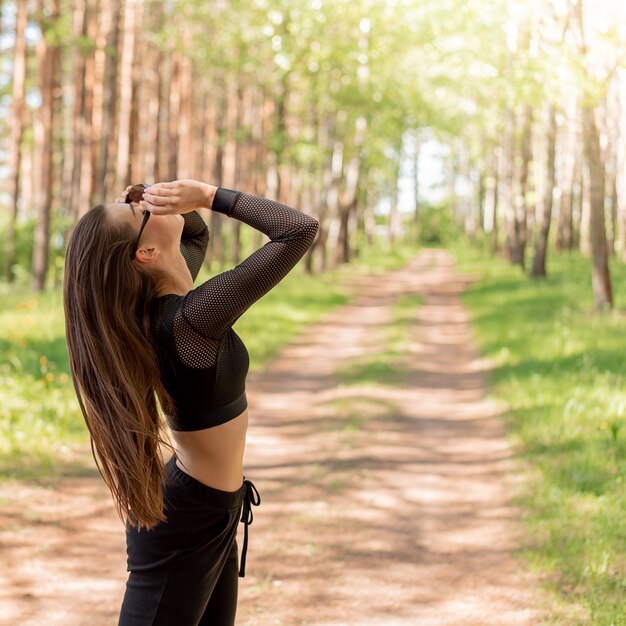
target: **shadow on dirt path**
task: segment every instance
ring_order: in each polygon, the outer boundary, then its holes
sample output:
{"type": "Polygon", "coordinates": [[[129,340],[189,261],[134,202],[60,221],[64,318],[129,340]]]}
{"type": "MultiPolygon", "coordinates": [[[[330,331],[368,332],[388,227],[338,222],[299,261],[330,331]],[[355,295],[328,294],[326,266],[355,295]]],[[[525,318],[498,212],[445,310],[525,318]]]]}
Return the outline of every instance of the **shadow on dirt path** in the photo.
{"type": "MultiPolygon", "coordinates": [[[[515,625],[538,624],[543,614],[535,581],[514,554],[524,537],[508,496],[515,487],[515,466],[498,405],[485,399],[485,362],[478,358],[459,294],[474,277],[455,274],[452,256],[441,250],[424,250],[404,267],[383,276],[360,278],[358,296],[304,331],[262,373],[251,373],[247,383],[251,419],[246,456],[246,476],[254,481],[263,499],[251,526],[246,578],[240,581],[238,626],[372,626],[515,625]],[[394,304],[402,294],[423,294],[426,303],[415,307],[404,350],[394,365],[403,375],[395,381],[342,384],[338,372],[347,365],[358,366],[386,348],[386,328],[394,319],[394,304]]],[[[29,486],[2,485],[0,619],[12,624],[83,625],[95,626],[115,624],[126,578],[123,530],[100,478],[67,479],[52,491],[29,486]]]]}

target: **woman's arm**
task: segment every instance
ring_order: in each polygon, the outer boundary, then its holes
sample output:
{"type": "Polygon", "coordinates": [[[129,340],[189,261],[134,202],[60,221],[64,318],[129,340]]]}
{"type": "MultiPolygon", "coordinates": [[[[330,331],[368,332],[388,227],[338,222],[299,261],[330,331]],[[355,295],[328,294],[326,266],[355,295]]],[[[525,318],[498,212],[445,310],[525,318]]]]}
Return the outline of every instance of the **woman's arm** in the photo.
{"type": "Polygon", "coordinates": [[[219,274],[192,290],[183,298],[182,307],[183,316],[194,330],[206,337],[219,339],[251,305],[268,292],[285,277],[303,256],[313,242],[319,226],[318,221],[309,215],[280,203],[255,195],[219,187],[211,208],[234,219],[238,219],[267,235],[270,240],[235,267],[219,274]]]}
{"type": "Polygon", "coordinates": [[[209,230],[203,218],[199,215],[197,211],[193,211],[182,215],[185,221],[181,237],[180,247],[181,253],[184,258],[189,269],[193,280],[195,281],[204,260],[209,240],[209,230]]]}
{"type": "Polygon", "coordinates": [[[302,257],[315,238],[320,223],[313,217],[278,202],[244,192],[225,188],[219,188],[192,180],[182,180],[169,183],[159,183],[146,190],[141,204],[158,214],[178,213],[183,214],[204,205],[231,218],[240,220],[265,234],[271,239],[234,268],[221,273],[203,283],[184,296],[181,305],[184,318],[196,332],[208,338],[219,339],[249,307],[281,281],[302,257]]]}

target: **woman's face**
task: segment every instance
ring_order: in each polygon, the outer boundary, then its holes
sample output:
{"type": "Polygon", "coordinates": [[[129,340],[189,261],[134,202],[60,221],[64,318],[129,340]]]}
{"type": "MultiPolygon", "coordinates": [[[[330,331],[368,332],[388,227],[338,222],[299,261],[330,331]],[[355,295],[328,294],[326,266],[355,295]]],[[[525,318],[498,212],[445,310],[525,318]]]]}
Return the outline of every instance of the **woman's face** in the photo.
{"type": "MultiPolygon", "coordinates": [[[[174,251],[179,252],[181,236],[184,225],[184,219],[182,215],[177,214],[161,215],[151,214],[141,234],[137,250],[136,256],[139,261],[148,260],[164,252],[168,254],[174,251]]],[[[111,218],[115,220],[126,220],[132,227],[134,232],[138,235],[143,216],[143,209],[137,204],[113,203],[106,205],[106,209],[111,218]]]]}

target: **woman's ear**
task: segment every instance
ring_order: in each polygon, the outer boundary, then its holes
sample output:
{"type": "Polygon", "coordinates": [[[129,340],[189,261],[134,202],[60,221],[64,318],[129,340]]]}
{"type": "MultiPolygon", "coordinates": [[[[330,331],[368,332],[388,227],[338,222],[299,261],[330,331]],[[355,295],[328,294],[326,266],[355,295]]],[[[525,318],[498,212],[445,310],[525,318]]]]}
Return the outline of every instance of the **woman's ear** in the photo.
{"type": "Polygon", "coordinates": [[[160,254],[160,249],[153,247],[144,247],[140,246],[137,250],[135,254],[136,259],[141,263],[145,263],[147,264],[155,262],[159,258],[160,254]]]}

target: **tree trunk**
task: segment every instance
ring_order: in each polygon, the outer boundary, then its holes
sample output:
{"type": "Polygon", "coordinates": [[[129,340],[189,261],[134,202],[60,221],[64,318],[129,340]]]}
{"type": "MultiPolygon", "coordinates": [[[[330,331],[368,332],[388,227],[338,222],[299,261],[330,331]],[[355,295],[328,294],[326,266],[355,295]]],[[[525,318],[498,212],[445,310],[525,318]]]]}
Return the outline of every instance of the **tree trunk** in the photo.
{"type": "Polygon", "coordinates": [[[186,55],[180,57],[179,82],[179,94],[178,98],[179,110],[177,117],[178,126],[177,130],[178,140],[177,172],[176,174],[177,178],[184,179],[191,178],[193,169],[192,130],[193,117],[192,104],[193,82],[192,76],[193,68],[191,59],[186,55]]]}
{"type": "Polygon", "coordinates": [[[609,167],[607,173],[606,182],[610,200],[610,233],[608,239],[608,251],[611,256],[615,256],[616,249],[617,231],[617,170],[616,172],[617,164],[616,151],[612,150],[611,158],[607,161],[609,167]]]}
{"type": "Polygon", "coordinates": [[[118,131],[120,120],[120,93],[123,88],[120,79],[121,70],[120,63],[120,49],[123,44],[123,26],[125,17],[123,10],[123,0],[112,0],[112,23],[107,42],[108,53],[105,73],[103,125],[103,132],[100,152],[102,172],[104,176],[104,187],[100,195],[96,186],[96,192],[102,199],[111,196],[115,197],[123,188],[116,186],[118,142],[118,131]]]}
{"type": "MultiPolygon", "coordinates": [[[[236,188],[236,177],[238,148],[237,143],[237,132],[239,112],[238,79],[237,75],[231,72],[226,77],[226,106],[224,144],[224,149],[222,157],[222,185],[228,188],[236,188]]],[[[228,226],[233,237],[232,246],[227,257],[233,265],[239,263],[240,259],[239,243],[240,239],[240,222],[236,220],[228,226]]]]}
{"type": "Polygon", "coordinates": [[[590,106],[584,106],[582,111],[583,123],[584,148],[589,174],[589,190],[590,206],[589,225],[592,261],[592,283],[594,295],[594,307],[599,308],[611,308],[613,303],[611,283],[608,264],[608,256],[604,207],[605,186],[604,167],[600,157],[600,147],[599,136],[594,117],[594,109],[590,106]]]}
{"type": "Polygon", "coordinates": [[[375,209],[377,197],[375,185],[370,181],[368,181],[366,200],[366,208],[364,218],[364,229],[367,246],[372,246],[374,242],[376,229],[375,214],[375,209]]]}
{"type": "Polygon", "coordinates": [[[500,250],[499,235],[499,216],[498,216],[500,197],[500,161],[502,158],[502,153],[501,146],[496,146],[493,152],[492,161],[493,182],[492,197],[490,211],[492,214],[491,221],[492,223],[491,250],[493,254],[497,254],[500,250]]]}
{"type": "Polygon", "coordinates": [[[181,53],[175,49],[171,55],[169,97],[168,126],[168,133],[169,137],[168,142],[169,149],[168,160],[168,175],[170,179],[178,179],[179,129],[181,97],[180,89],[181,85],[181,53]]]}
{"type": "Polygon", "coordinates": [[[100,122],[101,130],[95,163],[93,169],[94,179],[93,184],[94,196],[97,201],[104,201],[111,193],[115,194],[121,192],[121,189],[113,189],[111,177],[109,173],[110,168],[111,138],[114,134],[115,114],[117,102],[117,75],[118,67],[117,58],[110,51],[119,49],[119,26],[120,0],[105,0],[103,7],[103,23],[101,32],[106,35],[106,44],[100,62],[104,64],[102,71],[102,92],[100,122]]]}
{"type": "Polygon", "coordinates": [[[134,28],[134,39],[131,75],[131,82],[127,87],[131,93],[129,127],[129,144],[128,148],[129,158],[127,178],[128,184],[137,184],[146,180],[142,147],[145,143],[144,135],[148,130],[152,122],[148,117],[149,107],[149,93],[145,76],[146,72],[146,63],[149,58],[147,43],[142,35],[146,22],[150,17],[144,14],[144,3],[138,3],[135,9],[134,28]]]}
{"type": "MultiPolygon", "coordinates": [[[[362,152],[367,126],[367,119],[365,115],[358,115],[356,119],[351,155],[345,166],[345,187],[339,198],[339,244],[335,253],[336,260],[341,263],[348,263],[352,255],[350,244],[350,235],[355,223],[357,208],[357,198],[359,186],[359,177],[361,168],[362,152]]],[[[362,94],[367,90],[369,79],[369,20],[360,20],[360,34],[358,39],[359,55],[359,66],[357,70],[357,77],[358,87],[362,94]]]]}
{"type": "Polygon", "coordinates": [[[584,158],[582,154],[578,156],[576,171],[575,172],[574,187],[576,191],[573,196],[572,205],[572,249],[580,249],[581,233],[581,226],[583,213],[584,195],[583,182],[584,158]]]}
{"type": "Polygon", "coordinates": [[[18,200],[20,193],[21,148],[26,113],[25,106],[26,45],[25,38],[25,30],[28,18],[28,0],[16,0],[17,8],[15,34],[12,97],[11,125],[8,149],[8,190],[10,198],[10,216],[6,238],[6,258],[5,275],[7,282],[12,283],[15,277],[13,267],[15,260],[15,232],[18,210],[18,200]]]}
{"type": "MultiPolygon", "coordinates": [[[[56,121],[55,116],[56,108],[54,100],[60,89],[58,77],[60,62],[60,48],[49,44],[46,26],[42,21],[40,25],[43,34],[37,45],[37,54],[40,72],[39,77],[41,98],[42,102],[39,111],[38,121],[41,141],[40,148],[42,172],[41,177],[41,188],[37,208],[37,222],[35,227],[32,266],[32,287],[34,291],[44,291],[48,266],[51,207],[53,198],[54,163],[53,152],[56,121]]],[[[39,0],[38,11],[41,16],[46,15],[47,24],[53,24],[59,19],[59,0],[51,0],[48,11],[44,11],[44,0],[39,0]]]]}
{"type": "MultiPolygon", "coordinates": [[[[317,216],[321,231],[326,211],[325,203],[323,201],[323,188],[324,166],[314,159],[309,162],[311,198],[311,214],[317,216]]],[[[309,122],[311,129],[311,135],[316,146],[323,150],[326,146],[322,144],[321,109],[321,99],[318,90],[317,74],[314,75],[311,91],[311,102],[309,112],[310,117],[309,122]]],[[[305,258],[305,267],[309,273],[317,272],[316,259],[321,258],[319,254],[321,233],[318,234],[307,252],[305,258]]]]}
{"type": "Polygon", "coordinates": [[[590,183],[590,177],[588,160],[585,152],[580,175],[581,179],[580,200],[580,214],[578,222],[578,246],[581,252],[586,256],[591,256],[590,226],[591,206],[590,183]]]}
{"type": "MultiPolygon", "coordinates": [[[[72,161],[72,170],[69,200],[70,214],[78,217],[80,210],[81,152],[83,136],[86,131],[83,127],[84,119],[85,93],[85,75],[86,53],[80,45],[80,40],[87,37],[87,0],[77,0],[73,17],[74,55],[73,73],[74,77],[74,88],[71,143],[72,149],[71,157],[72,161]]],[[[83,206],[83,211],[87,210],[83,206]]]]}
{"type": "Polygon", "coordinates": [[[414,148],[412,164],[412,178],[414,190],[414,194],[413,221],[416,227],[416,234],[418,229],[420,209],[420,204],[419,197],[420,189],[419,168],[421,147],[421,142],[419,134],[419,129],[414,129],[414,148]]]}
{"type": "MultiPolygon", "coordinates": [[[[79,170],[80,175],[79,214],[87,212],[90,207],[93,194],[92,184],[93,180],[92,166],[93,162],[93,141],[100,128],[94,127],[93,112],[95,79],[94,74],[94,51],[90,48],[85,57],[83,95],[83,101],[81,111],[81,122],[79,170]]],[[[89,41],[93,42],[96,38],[96,3],[91,0],[87,0],[85,7],[84,32],[89,41]]]]}
{"type": "MultiPolygon", "coordinates": [[[[211,152],[211,158],[213,165],[211,172],[216,185],[223,186],[223,137],[224,129],[221,120],[225,119],[227,102],[226,97],[225,78],[223,69],[218,69],[214,83],[214,91],[215,119],[220,120],[219,124],[215,124],[216,133],[215,138],[215,153],[211,152]]],[[[212,211],[210,217],[210,229],[213,234],[209,240],[208,255],[211,262],[215,260],[222,262],[224,258],[224,249],[223,234],[221,227],[224,216],[212,211]]]]}
{"type": "Polygon", "coordinates": [[[508,109],[505,113],[505,126],[503,134],[502,157],[502,172],[501,176],[502,184],[502,199],[504,208],[505,230],[506,235],[505,244],[506,255],[511,263],[521,265],[523,261],[520,243],[519,224],[515,204],[514,181],[514,141],[515,115],[513,109],[508,109]]]}
{"type": "Polygon", "coordinates": [[[564,126],[560,151],[562,155],[562,164],[559,170],[559,187],[560,191],[559,212],[556,239],[556,250],[572,249],[574,233],[574,189],[576,174],[580,167],[579,158],[579,143],[576,128],[577,109],[575,104],[566,109],[564,126]]]}
{"type": "MultiPolygon", "coordinates": [[[[524,109],[521,127],[521,133],[519,149],[519,168],[515,168],[515,155],[513,162],[514,168],[518,170],[519,177],[517,187],[513,192],[513,222],[510,226],[509,237],[509,259],[514,264],[525,268],[525,257],[528,204],[528,178],[530,163],[532,156],[532,122],[533,112],[531,107],[527,105],[524,109]]],[[[518,152],[514,148],[514,155],[518,152]]]]}
{"type": "MultiPolygon", "coordinates": [[[[143,71],[143,88],[144,97],[141,102],[142,118],[140,133],[140,155],[142,166],[142,176],[143,182],[150,183],[159,181],[158,174],[160,120],[162,100],[160,91],[162,78],[162,62],[163,56],[161,50],[153,46],[147,46],[146,54],[143,71]]],[[[155,30],[162,29],[162,7],[161,3],[156,3],[151,10],[149,17],[155,30]]]]}
{"type": "Polygon", "coordinates": [[[357,193],[359,182],[359,177],[361,162],[361,156],[367,125],[367,119],[363,116],[358,116],[355,123],[355,131],[352,155],[345,168],[345,178],[346,182],[344,191],[340,195],[339,202],[340,220],[339,243],[337,254],[337,261],[340,263],[349,261],[351,257],[350,242],[350,233],[349,228],[351,221],[350,217],[351,213],[356,211],[357,203],[357,193]]]}
{"type": "Polygon", "coordinates": [[[549,232],[551,223],[556,172],[555,164],[556,146],[556,135],[557,131],[555,106],[549,104],[548,113],[547,136],[547,152],[546,175],[545,193],[543,201],[543,209],[540,226],[537,235],[535,249],[535,255],[531,275],[535,277],[546,277],[546,259],[549,237],[549,232]]]}
{"type": "Polygon", "coordinates": [[[391,203],[389,215],[389,243],[392,249],[394,244],[401,237],[401,218],[398,207],[398,187],[400,170],[399,172],[399,159],[394,166],[391,182],[391,203]]]}
{"type": "Polygon", "coordinates": [[[170,181],[175,177],[170,174],[170,165],[169,161],[170,149],[169,124],[170,112],[170,100],[169,95],[171,83],[171,73],[173,60],[171,52],[166,52],[161,54],[161,65],[159,69],[159,112],[157,133],[156,158],[155,168],[157,181],[170,181]]]}
{"type": "Polygon", "coordinates": [[[340,209],[339,202],[340,193],[339,188],[341,180],[343,168],[343,162],[344,146],[343,142],[336,131],[335,120],[335,116],[328,114],[327,119],[327,136],[332,142],[332,155],[330,159],[328,171],[330,176],[329,184],[324,188],[328,189],[327,198],[328,216],[326,237],[324,241],[325,245],[324,253],[327,259],[330,258],[330,264],[324,266],[324,269],[335,267],[336,259],[334,254],[338,245],[339,240],[340,222],[341,218],[339,213],[340,209]]]}
{"type": "Polygon", "coordinates": [[[114,186],[116,191],[124,189],[129,183],[130,130],[132,102],[132,74],[135,39],[136,4],[134,0],[123,0],[122,12],[123,10],[122,46],[120,58],[120,86],[117,136],[116,173],[114,186]]]}

